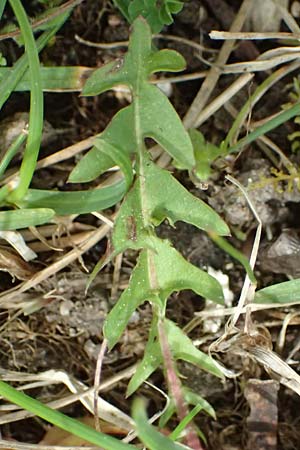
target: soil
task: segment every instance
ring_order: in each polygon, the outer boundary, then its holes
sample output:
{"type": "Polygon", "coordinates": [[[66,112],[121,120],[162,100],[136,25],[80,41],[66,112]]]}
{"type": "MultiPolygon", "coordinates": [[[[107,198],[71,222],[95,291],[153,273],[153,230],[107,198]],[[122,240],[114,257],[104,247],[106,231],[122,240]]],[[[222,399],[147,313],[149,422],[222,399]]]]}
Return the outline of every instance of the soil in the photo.
{"type": "MultiPolygon", "coordinates": [[[[130,252],[123,255],[119,280],[114,280],[115,267],[113,262],[107,265],[85,294],[88,273],[105,253],[109,239],[108,235],[75,262],[19,296],[16,308],[2,308],[0,318],[0,365],[3,370],[37,374],[52,369],[63,370],[88,386],[93,385],[96,362],[102,342],[102,329],[105,318],[120,293],[127,285],[136,255],[130,252]]],[[[289,188],[286,182],[266,182],[272,175],[273,161],[255,143],[242,150],[241,154],[219,159],[213,166],[212,175],[204,191],[193,184],[188,173],[170,168],[181,182],[195,195],[207,202],[225,219],[232,231],[229,241],[246,256],[250,255],[257,223],[244,197],[234,185],[224,181],[225,174],[231,174],[246,188],[264,227],[255,272],[259,288],[264,287],[299,276],[300,248],[300,195],[298,187],[289,188]]],[[[223,382],[185,363],[178,366],[185,384],[212,404],[216,412],[216,420],[200,413],[195,421],[205,436],[207,450],[244,450],[258,438],[249,424],[255,416],[251,391],[245,389],[251,379],[262,381],[277,377],[248,355],[241,355],[227,350],[215,356],[235,375],[223,382]]],[[[87,0],[77,6],[51,45],[41,53],[42,63],[49,65],[78,65],[96,67],[122,55],[124,48],[100,49],[79,43],[74,35],[95,42],[112,42],[128,39],[129,26],[108,0],[87,0]]],[[[76,93],[45,93],[45,131],[40,158],[102,131],[116,112],[129,102],[125,95],[108,92],[96,97],[82,98],[76,93]]],[[[208,33],[212,30],[228,30],[242,2],[226,0],[188,0],[172,25],[162,31],[202,44],[207,50],[202,55],[188,44],[157,40],[157,46],[174,48],[183,54],[187,62],[186,74],[205,71],[214,61],[221,46],[220,41],[209,40],[208,33]]],[[[158,231],[160,236],[171,240],[176,248],[196,266],[225,276],[233,305],[238,301],[245,275],[241,265],[213,243],[206,234],[187,224],[177,223],[175,227],[163,222],[158,231]]],[[[194,322],[201,312],[212,309],[208,302],[188,290],[170,297],[167,313],[170,318],[186,329],[204,352],[224,333],[225,318],[194,322]]],[[[250,316],[255,328],[267,330],[269,342],[284,361],[295,350],[290,361],[295,372],[300,370],[297,305],[276,310],[257,311],[250,316]],[[279,345],[284,322],[287,327],[283,346],[279,345]]],[[[141,359],[146,344],[151,317],[151,307],[146,303],[135,312],[125,334],[115,348],[104,357],[101,379],[105,380],[130,367],[141,359]]],[[[272,450],[286,450],[299,449],[299,395],[282,385],[277,396],[277,388],[272,391],[276,398],[275,429],[272,450]]],[[[27,265],[15,255],[14,269],[0,262],[2,294],[61,258],[74,243],[60,253],[48,247],[39,252],[36,261],[27,265]]],[[[8,130],[18,133],[25,123],[30,97],[26,94],[13,94],[0,113],[1,152],[11,137],[8,130]]],[[[275,85],[254,108],[248,120],[254,123],[279,111],[283,104],[289,102],[294,72],[275,85]]],[[[39,443],[48,426],[42,421],[33,418],[3,425],[2,437],[29,443],[39,443]]],[[[77,157],[36,172],[33,187],[68,189],[67,179],[77,157]]],[[[225,108],[221,108],[198,128],[208,141],[219,145],[230,129],[233,120],[225,108]]],[[[203,80],[199,79],[172,84],[171,100],[181,117],[187,112],[203,80]]],[[[241,41],[235,46],[228,63],[252,60],[268,49],[279,46],[278,41],[241,41]]],[[[292,120],[267,134],[295,167],[299,168],[299,156],[291,151],[291,143],[287,136],[299,128],[292,120]]],[[[73,220],[62,222],[53,228],[58,246],[73,227],[87,232],[99,226],[100,220],[91,215],[82,215],[73,220]]],[[[104,393],[103,397],[126,413],[130,413],[130,401],[125,400],[126,378],[104,393]]],[[[271,72],[257,72],[251,86],[243,89],[231,102],[238,111],[251,93],[271,72]]],[[[32,395],[46,402],[67,395],[68,389],[51,385],[33,390],[32,395]]],[[[164,399],[146,386],[138,391],[150,399],[149,414],[163,408],[164,399]]],[[[15,61],[21,50],[11,41],[0,41],[0,49],[10,65],[15,61]]],[[[209,102],[233,83],[237,76],[227,75],[220,78],[209,102]]],[[[64,408],[65,413],[78,417],[87,413],[78,403],[64,408]]],[[[149,380],[159,388],[166,389],[162,374],[159,370],[149,380]]],[[[40,11],[42,2],[24,2],[32,16],[40,11]]],[[[4,251],[12,251],[4,241],[0,243],[4,251]]],[[[279,160],[277,172],[286,170],[279,160]]],[[[243,318],[238,324],[240,331],[244,327],[243,318]]],[[[16,168],[19,162],[17,157],[12,164],[16,168]]],[[[281,23],[281,31],[287,31],[285,25],[281,23]]],[[[106,211],[108,217],[114,211],[106,211]]]]}

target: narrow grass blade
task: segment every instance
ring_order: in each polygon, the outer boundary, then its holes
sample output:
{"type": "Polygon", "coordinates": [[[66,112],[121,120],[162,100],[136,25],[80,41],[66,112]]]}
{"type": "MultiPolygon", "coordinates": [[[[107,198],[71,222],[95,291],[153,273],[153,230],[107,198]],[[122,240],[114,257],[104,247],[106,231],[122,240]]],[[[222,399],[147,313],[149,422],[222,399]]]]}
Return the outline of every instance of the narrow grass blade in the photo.
{"type": "Polygon", "coordinates": [[[180,434],[183,432],[186,427],[201,410],[202,408],[203,407],[199,404],[193,408],[185,418],[185,419],[181,421],[178,425],[173,431],[170,435],[169,438],[175,441],[175,440],[179,438],[180,434]]]}
{"type": "Polygon", "coordinates": [[[3,381],[0,381],[0,393],[3,397],[49,422],[85,440],[106,450],[132,450],[137,448],[129,444],[125,444],[110,436],[97,431],[84,424],[57,411],[52,409],[27,395],[22,392],[18,391],[3,381]]]}
{"type": "Polygon", "coordinates": [[[152,450],[182,450],[188,448],[182,445],[172,441],[172,440],[158,432],[154,427],[149,424],[146,414],[145,409],[144,403],[142,399],[137,398],[133,404],[133,417],[136,423],[137,432],[139,437],[147,447],[152,450]]]}
{"type": "MultiPolygon", "coordinates": [[[[28,59],[25,53],[14,65],[11,69],[4,68],[0,68],[0,109],[1,109],[11,94],[14,90],[18,83],[22,78],[27,69],[28,65],[28,59]],[[5,69],[3,73],[1,69],[5,69]],[[1,78],[1,73],[3,74],[1,78]]],[[[39,52],[47,45],[47,44],[51,38],[55,35],[59,28],[58,26],[50,30],[44,32],[38,39],[36,43],[39,52]]]]}
{"type": "Polygon", "coordinates": [[[254,300],[255,303],[283,303],[281,304],[299,301],[300,304],[300,279],[296,279],[276,284],[262,289],[256,292],[254,300]]]}
{"type": "Polygon", "coordinates": [[[122,181],[111,186],[106,187],[89,191],[83,191],[67,192],[40,190],[30,189],[24,199],[18,203],[18,207],[35,208],[39,208],[40,207],[53,209],[57,215],[82,214],[103,210],[114,205],[121,200],[125,193],[126,189],[125,182],[122,181]]]}
{"type": "Polygon", "coordinates": [[[24,142],[27,136],[27,132],[22,132],[12,143],[1,160],[0,161],[0,177],[2,177],[7,167],[12,159],[16,154],[21,146],[24,142]]]}
{"type": "Polygon", "coordinates": [[[49,222],[54,215],[54,211],[52,209],[42,208],[35,209],[27,209],[8,211],[0,211],[0,231],[15,230],[43,224],[49,222]]]}
{"type": "Polygon", "coordinates": [[[275,117],[271,119],[263,125],[259,127],[241,139],[234,145],[228,149],[228,153],[237,152],[243,147],[249,144],[254,141],[258,138],[289,120],[293,117],[300,115],[300,104],[298,103],[288,109],[280,113],[275,117]]]}
{"type": "Polygon", "coordinates": [[[15,191],[11,194],[11,198],[16,200],[21,198],[25,195],[30,183],[34,172],[40,146],[42,136],[43,122],[43,96],[40,72],[40,67],[38,51],[30,24],[28,18],[20,0],[9,0],[12,8],[18,21],[25,44],[25,50],[28,58],[31,87],[29,125],[27,142],[20,170],[20,181],[18,186],[15,191]]]}
{"type": "MultiPolygon", "coordinates": [[[[69,66],[63,67],[40,67],[40,71],[42,86],[42,90],[45,92],[69,92],[80,91],[83,87],[86,78],[93,73],[94,69],[82,66],[69,66]]],[[[30,74],[28,70],[26,70],[22,77],[15,86],[13,90],[20,92],[29,91],[31,82],[30,78],[30,74]]],[[[9,78],[12,74],[15,68],[6,67],[0,67],[0,84],[5,78],[9,78]]]]}
{"type": "Polygon", "coordinates": [[[240,262],[243,266],[249,278],[252,283],[256,283],[256,280],[252,269],[251,268],[249,261],[244,254],[239,251],[235,248],[225,239],[215,233],[211,232],[207,232],[212,240],[223,250],[227,253],[233,258],[240,262]]]}

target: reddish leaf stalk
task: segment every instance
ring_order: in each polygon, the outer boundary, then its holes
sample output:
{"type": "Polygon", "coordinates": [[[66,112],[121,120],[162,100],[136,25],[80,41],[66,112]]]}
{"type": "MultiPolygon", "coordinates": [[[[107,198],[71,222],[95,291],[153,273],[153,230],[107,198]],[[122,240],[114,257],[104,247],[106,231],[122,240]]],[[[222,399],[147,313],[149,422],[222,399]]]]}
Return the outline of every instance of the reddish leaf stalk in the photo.
{"type": "MultiPolygon", "coordinates": [[[[166,377],[168,382],[169,390],[174,400],[179,420],[181,421],[188,415],[189,411],[183,396],[181,382],[176,373],[175,367],[166,334],[163,321],[159,319],[158,326],[159,339],[164,362],[165,367],[166,371],[166,377]]],[[[185,440],[187,445],[194,450],[204,450],[200,442],[196,432],[192,423],[189,423],[186,428],[186,436],[185,440]]]]}

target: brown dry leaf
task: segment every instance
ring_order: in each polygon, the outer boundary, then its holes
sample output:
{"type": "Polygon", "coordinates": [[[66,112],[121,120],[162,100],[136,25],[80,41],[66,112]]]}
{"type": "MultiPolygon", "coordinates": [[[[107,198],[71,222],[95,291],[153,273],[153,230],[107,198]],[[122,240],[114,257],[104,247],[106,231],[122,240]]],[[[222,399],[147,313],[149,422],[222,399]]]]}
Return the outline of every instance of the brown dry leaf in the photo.
{"type": "Polygon", "coordinates": [[[31,278],[35,272],[31,265],[25,261],[17,254],[13,250],[0,246],[0,271],[5,271],[9,273],[12,277],[21,280],[27,280],[31,278]]]}
{"type": "Polygon", "coordinates": [[[258,363],[262,364],[267,372],[277,381],[292,390],[300,396],[300,375],[274,352],[270,348],[271,341],[268,331],[262,328],[260,332],[256,332],[251,334],[241,333],[237,334],[226,342],[225,341],[219,344],[218,351],[226,351],[230,350],[232,352],[243,356],[248,355],[258,363]]]}
{"type": "MultiPolygon", "coordinates": [[[[83,447],[92,445],[86,441],[67,432],[53,425],[47,432],[40,444],[49,445],[72,446],[81,446],[83,447]]],[[[100,428],[103,433],[115,436],[125,436],[128,432],[101,420],[100,421],[100,428]]],[[[89,426],[94,428],[94,417],[86,416],[77,420],[89,426]]]]}

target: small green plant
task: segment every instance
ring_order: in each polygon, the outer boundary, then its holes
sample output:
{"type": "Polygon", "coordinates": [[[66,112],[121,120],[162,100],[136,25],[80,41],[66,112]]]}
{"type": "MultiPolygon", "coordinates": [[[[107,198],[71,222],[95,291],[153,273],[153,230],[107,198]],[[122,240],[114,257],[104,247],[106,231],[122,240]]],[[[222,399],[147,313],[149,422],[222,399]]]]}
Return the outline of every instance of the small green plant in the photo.
{"type": "MultiPolygon", "coordinates": [[[[14,230],[51,221],[54,215],[78,214],[104,209],[124,199],[116,219],[112,240],[113,256],[130,248],[139,252],[137,263],[131,277],[130,283],[110,313],[105,324],[104,333],[110,348],[117,343],[135,309],[146,300],[152,304],[153,318],[144,358],[127,388],[130,395],[165,361],[166,353],[170,353],[166,370],[169,375],[173,359],[182,359],[199,366],[217,376],[222,377],[222,373],[212,359],[197,349],[176,324],[165,317],[167,300],[172,292],[190,288],[199,294],[218,302],[223,300],[222,289],[218,282],[205,272],[187,262],[174,248],[170,242],[156,237],[155,228],[166,218],[172,225],[180,219],[210,232],[223,235],[229,233],[227,226],[211,208],[188,192],[169,172],[158,167],[152,160],[144,142],[146,137],[152,138],[164,148],[181,167],[192,170],[195,165],[192,143],[177,114],[163,93],[147,81],[151,74],[160,71],[179,71],[185,67],[184,59],[176,52],[171,50],[156,51],[151,42],[151,30],[145,19],[140,17],[135,20],[128,51],[124,58],[111,62],[94,73],[86,84],[82,95],[97,95],[120,83],[128,85],[132,94],[132,104],[118,112],[104,132],[95,141],[95,146],[79,163],[70,176],[69,181],[74,183],[91,181],[113,166],[118,164],[124,177],[115,184],[101,189],[71,192],[48,191],[29,188],[35,168],[40,144],[43,114],[43,72],[39,68],[38,52],[56,32],[66,18],[51,23],[36,43],[25,12],[18,0],[12,5],[20,26],[26,52],[10,72],[4,72],[1,82],[4,87],[0,101],[3,105],[10,93],[26,79],[31,92],[30,121],[26,146],[20,170],[20,177],[16,185],[4,185],[0,191],[0,199],[6,210],[0,212],[0,226],[2,230],[14,230]]],[[[2,383],[0,387],[1,393],[9,399],[56,424],[63,426],[61,416],[2,383]]],[[[171,449],[181,448],[168,438],[161,436],[149,426],[145,427],[146,415],[142,421],[142,405],[133,410],[141,439],[149,443],[150,448],[157,450],[160,443],[171,449]]],[[[192,404],[198,403],[197,409],[184,419],[189,422],[199,409],[199,405],[211,415],[214,411],[205,401],[190,395],[189,390],[183,389],[185,400],[192,404]]],[[[2,174],[26,136],[21,135],[7,151],[0,166],[2,174]]],[[[113,440],[106,444],[102,435],[87,434],[88,441],[113,449],[130,447],[113,440]]],[[[177,440],[179,431],[173,435],[177,440]]]]}
{"type": "MultiPolygon", "coordinates": [[[[121,203],[114,225],[110,258],[129,249],[137,251],[137,261],[128,286],[107,317],[104,328],[104,334],[110,349],[116,345],[136,308],[148,300],[152,307],[152,320],[144,356],[128,386],[127,394],[131,395],[159,367],[164,367],[171,400],[160,420],[160,427],[164,426],[176,411],[180,422],[168,438],[148,423],[145,406],[140,398],[133,402],[132,413],[139,439],[150,450],[179,450],[185,447],[180,443],[182,431],[189,437],[189,423],[201,409],[215,418],[213,407],[181,383],[177,374],[176,361],[181,359],[222,378],[222,372],[212,358],[200,351],[177,325],[166,317],[167,300],[173,292],[189,289],[220,304],[223,300],[222,288],[214,278],[185,260],[169,241],[158,237],[155,229],[166,219],[173,227],[177,221],[184,221],[206,231],[218,245],[242,263],[252,282],[253,274],[248,261],[221,237],[230,233],[227,225],[208,205],[192,195],[167,171],[155,164],[145,144],[145,138],[152,138],[172,157],[177,167],[188,170],[205,181],[210,175],[210,163],[225,152],[234,151],[280,123],[286,118],[299,114],[299,106],[290,108],[285,115],[252,133],[231,147],[229,143],[220,148],[207,143],[199,131],[193,130],[188,133],[170,102],[160,90],[148,81],[151,74],[161,71],[179,71],[185,68],[185,61],[177,52],[170,50],[157,50],[151,43],[151,31],[160,31],[163,26],[172,22],[172,15],[183,7],[183,2],[176,0],[115,0],[114,2],[133,25],[128,51],[124,57],[109,63],[93,73],[86,83],[82,94],[87,96],[98,95],[120,84],[129,86],[132,97],[132,103],[118,112],[107,127],[95,140],[94,146],[81,160],[70,175],[69,181],[77,184],[92,181],[115,165],[119,166],[122,176],[114,185],[99,189],[70,192],[30,189],[30,185],[35,168],[40,145],[43,116],[43,89],[54,84],[66,87],[76,85],[77,68],[40,68],[38,54],[68,17],[69,11],[59,14],[59,9],[47,10],[40,37],[35,41],[31,26],[20,0],[9,0],[19,24],[22,37],[18,42],[25,45],[25,53],[13,67],[0,67],[0,108],[14,90],[29,90],[31,95],[29,135],[21,134],[7,151],[0,163],[0,176],[4,175],[8,165],[26,138],[26,147],[21,165],[19,178],[15,184],[4,185],[0,190],[0,230],[14,230],[51,221],[55,215],[81,214],[104,209],[121,203]],[[185,405],[195,406],[190,413],[185,405]]],[[[127,450],[137,448],[94,430],[42,404],[0,381],[0,394],[29,411],[107,450],[127,450]]],[[[285,302],[298,298],[299,279],[266,288],[256,294],[255,301],[260,303],[285,302]]],[[[192,432],[187,448],[201,448],[200,444],[194,446],[192,432]]],[[[91,282],[103,264],[99,262],[92,275],[91,282]]],[[[0,1],[0,16],[7,2],[0,1]]]]}
{"type": "Polygon", "coordinates": [[[143,18],[137,18],[134,23],[127,53],[123,59],[108,64],[95,72],[87,82],[82,95],[97,95],[119,84],[128,85],[132,95],[132,104],[118,112],[104,132],[97,139],[94,147],[81,160],[69,177],[72,182],[89,182],[111,167],[117,164],[123,172],[127,191],[116,218],[112,238],[113,256],[128,249],[138,250],[139,254],[136,266],[132,273],[128,288],[123,293],[109,314],[104,326],[104,333],[110,349],[117,343],[135,309],[147,300],[152,304],[153,318],[144,357],[129,384],[127,394],[131,395],[165,360],[162,341],[165,334],[173,360],[181,359],[197,365],[217,376],[223,376],[212,359],[197,349],[177,325],[165,317],[167,300],[172,292],[190,288],[200,295],[222,303],[222,289],[216,280],[205,272],[187,262],[174,248],[169,241],[158,238],[154,230],[166,218],[173,225],[180,219],[201,229],[221,235],[228,234],[228,227],[211,208],[188,192],[169,172],[158,167],[152,160],[144,142],[146,137],[152,138],[164,148],[180,166],[190,170],[196,165],[191,141],[174,109],[164,94],[147,80],[151,74],[161,70],[176,71],[184,68],[184,61],[179,54],[171,50],[158,51],[151,46],[151,30],[143,18]]]}
{"type": "Polygon", "coordinates": [[[172,15],[180,12],[183,7],[184,2],[180,0],[113,0],[114,4],[118,7],[130,24],[139,16],[143,16],[147,21],[150,26],[153,33],[160,32],[164,25],[170,25],[173,21],[172,15]]]}

